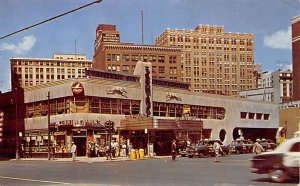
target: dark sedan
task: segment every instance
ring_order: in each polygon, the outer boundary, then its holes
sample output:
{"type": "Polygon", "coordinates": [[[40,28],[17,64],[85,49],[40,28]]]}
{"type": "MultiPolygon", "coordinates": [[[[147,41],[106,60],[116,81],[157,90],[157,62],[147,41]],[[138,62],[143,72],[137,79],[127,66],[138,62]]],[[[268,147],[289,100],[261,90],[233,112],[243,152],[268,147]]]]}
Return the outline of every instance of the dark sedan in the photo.
{"type": "Polygon", "coordinates": [[[289,140],[279,146],[273,151],[267,152],[254,156],[251,160],[252,164],[251,169],[253,173],[262,174],[269,174],[270,179],[275,182],[283,182],[287,180],[291,177],[299,177],[300,159],[300,136],[289,140]]]}
{"type": "Polygon", "coordinates": [[[260,144],[264,149],[266,151],[270,150],[274,150],[276,147],[276,145],[272,140],[268,139],[263,139],[259,142],[260,144]]]}

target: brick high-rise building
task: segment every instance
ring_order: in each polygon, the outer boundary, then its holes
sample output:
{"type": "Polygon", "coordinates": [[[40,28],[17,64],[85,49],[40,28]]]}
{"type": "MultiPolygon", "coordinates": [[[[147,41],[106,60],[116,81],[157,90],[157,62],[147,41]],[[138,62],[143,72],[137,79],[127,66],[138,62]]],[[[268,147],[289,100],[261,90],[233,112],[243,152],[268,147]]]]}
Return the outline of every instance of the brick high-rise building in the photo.
{"type": "Polygon", "coordinates": [[[224,32],[224,27],[220,26],[199,25],[193,30],[166,29],[156,40],[156,45],[161,46],[174,46],[181,47],[183,51],[181,64],[182,70],[182,81],[191,83],[191,89],[196,92],[204,92],[217,94],[238,96],[240,91],[252,89],[256,87],[256,79],[254,71],[254,35],[252,34],[230,33],[224,32]]]}
{"type": "Polygon", "coordinates": [[[293,100],[295,101],[299,101],[300,99],[300,16],[297,16],[292,19],[292,47],[293,65],[293,100]]]}
{"type": "Polygon", "coordinates": [[[181,57],[181,47],[164,46],[146,45],[142,45],[131,43],[124,43],[120,42],[120,34],[116,29],[115,25],[100,24],[96,31],[96,38],[94,46],[94,51],[93,68],[103,70],[112,71],[130,74],[133,74],[136,64],[139,60],[152,63],[152,76],[155,78],[174,80],[181,81],[181,63],[180,65],[181,57]]]}

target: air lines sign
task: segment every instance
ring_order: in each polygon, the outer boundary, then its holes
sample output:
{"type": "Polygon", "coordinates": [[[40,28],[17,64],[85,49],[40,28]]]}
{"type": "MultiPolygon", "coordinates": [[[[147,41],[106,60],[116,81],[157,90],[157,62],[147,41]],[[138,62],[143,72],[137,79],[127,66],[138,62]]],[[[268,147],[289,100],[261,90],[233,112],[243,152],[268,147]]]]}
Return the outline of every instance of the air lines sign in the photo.
{"type": "Polygon", "coordinates": [[[74,82],[71,87],[72,92],[74,96],[83,95],[84,95],[84,88],[82,84],[83,83],[78,82],[74,82]]]}

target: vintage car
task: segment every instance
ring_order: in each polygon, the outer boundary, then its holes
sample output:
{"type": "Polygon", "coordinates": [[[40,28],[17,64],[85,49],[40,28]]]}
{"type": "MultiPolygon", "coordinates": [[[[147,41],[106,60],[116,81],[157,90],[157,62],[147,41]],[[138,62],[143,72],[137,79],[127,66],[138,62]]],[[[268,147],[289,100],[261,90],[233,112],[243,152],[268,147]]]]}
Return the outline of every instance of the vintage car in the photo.
{"type": "Polygon", "coordinates": [[[183,157],[187,156],[186,155],[186,152],[187,144],[185,140],[181,140],[183,141],[178,141],[177,146],[178,154],[182,156],[183,157]]]}
{"type": "Polygon", "coordinates": [[[300,159],[300,137],[299,137],[288,140],[279,146],[273,151],[267,152],[261,153],[263,154],[255,155],[251,160],[251,172],[259,174],[268,174],[270,179],[274,182],[282,182],[286,181],[291,177],[299,177],[300,159]]]}
{"type": "Polygon", "coordinates": [[[276,147],[276,145],[272,140],[268,139],[263,139],[259,142],[260,144],[264,149],[266,151],[270,150],[274,150],[276,147]]]}
{"type": "Polygon", "coordinates": [[[198,145],[192,146],[191,146],[186,150],[186,154],[189,158],[197,156],[201,158],[207,156],[214,156],[215,154],[215,150],[214,152],[213,146],[214,142],[217,141],[220,145],[222,150],[221,151],[221,155],[225,156],[226,155],[229,153],[229,147],[224,145],[223,144],[220,140],[204,140],[205,141],[201,141],[198,145]]]}
{"type": "Polygon", "coordinates": [[[232,141],[230,145],[229,146],[230,153],[234,153],[238,154],[243,153],[251,153],[253,148],[253,142],[249,140],[239,139],[232,141]]]}

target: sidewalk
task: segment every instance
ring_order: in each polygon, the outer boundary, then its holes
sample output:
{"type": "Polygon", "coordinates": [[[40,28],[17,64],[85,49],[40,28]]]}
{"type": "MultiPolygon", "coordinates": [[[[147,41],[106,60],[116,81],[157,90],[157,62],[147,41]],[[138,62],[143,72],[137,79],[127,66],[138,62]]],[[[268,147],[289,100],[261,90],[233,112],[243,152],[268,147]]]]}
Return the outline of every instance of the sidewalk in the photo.
{"type": "MultiPolygon", "coordinates": [[[[128,157],[122,157],[112,158],[112,160],[106,160],[106,157],[95,157],[91,158],[83,156],[81,157],[76,157],[76,161],[75,162],[93,163],[100,162],[111,162],[128,161],[135,161],[153,159],[158,159],[171,158],[171,156],[157,156],[149,158],[150,157],[145,156],[144,158],[140,159],[131,159],[128,157]]],[[[58,162],[73,162],[72,158],[55,158],[53,161],[52,159],[49,161],[58,162]]],[[[46,158],[21,158],[20,160],[29,161],[48,161],[48,159],[46,158]]],[[[19,161],[15,159],[14,159],[12,159],[17,161],[19,161]]]]}

